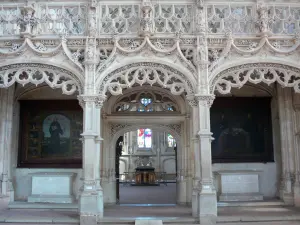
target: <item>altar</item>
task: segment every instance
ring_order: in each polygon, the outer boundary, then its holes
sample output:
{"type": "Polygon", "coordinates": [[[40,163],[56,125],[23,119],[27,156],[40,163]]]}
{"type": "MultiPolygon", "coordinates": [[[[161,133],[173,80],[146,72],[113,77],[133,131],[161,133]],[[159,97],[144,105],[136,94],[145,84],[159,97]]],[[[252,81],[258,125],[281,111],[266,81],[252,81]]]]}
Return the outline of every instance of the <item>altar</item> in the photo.
{"type": "Polygon", "coordinates": [[[141,166],[134,169],[136,170],[135,175],[135,183],[131,185],[133,186],[160,186],[156,182],[155,168],[150,166],[141,166]]]}

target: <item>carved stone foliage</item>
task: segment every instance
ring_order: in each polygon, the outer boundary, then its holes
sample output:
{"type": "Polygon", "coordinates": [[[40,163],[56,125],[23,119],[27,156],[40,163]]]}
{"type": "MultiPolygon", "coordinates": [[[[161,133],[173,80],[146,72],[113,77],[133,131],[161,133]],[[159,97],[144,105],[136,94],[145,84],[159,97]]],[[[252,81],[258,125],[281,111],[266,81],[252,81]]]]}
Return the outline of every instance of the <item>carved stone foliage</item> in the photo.
{"type": "Polygon", "coordinates": [[[77,98],[81,107],[84,109],[86,105],[91,108],[94,103],[97,108],[102,108],[104,103],[106,99],[106,96],[96,95],[79,95],[77,98]]]}
{"type": "Polygon", "coordinates": [[[14,64],[6,66],[0,68],[0,88],[6,88],[14,84],[14,83],[18,83],[24,86],[29,83],[37,85],[41,84],[45,82],[52,88],[61,88],[64,94],[71,95],[78,91],[80,94],[82,91],[82,87],[79,80],[71,73],[63,69],[52,66],[40,64],[27,64],[14,64]]]}
{"type": "Polygon", "coordinates": [[[248,82],[256,84],[262,82],[268,84],[268,85],[277,82],[284,87],[293,87],[296,93],[300,93],[300,69],[293,67],[280,64],[270,63],[254,63],[250,64],[246,64],[230,68],[225,70],[218,74],[211,80],[210,85],[210,92],[212,93],[216,90],[222,94],[229,94],[232,87],[237,88],[241,88],[244,84],[248,82]]]}
{"type": "MultiPolygon", "coordinates": [[[[118,132],[122,130],[126,129],[126,130],[131,128],[131,126],[134,130],[137,125],[127,124],[118,124],[112,123],[110,126],[110,137],[112,137],[118,132]]],[[[157,128],[171,130],[181,138],[182,132],[181,124],[164,124],[162,125],[157,125],[153,126],[154,128],[157,127],[157,128]]]]}
{"type": "Polygon", "coordinates": [[[134,93],[123,97],[115,104],[113,108],[113,112],[133,112],[133,111],[141,113],[166,111],[171,112],[178,112],[179,108],[177,104],[167,95],[163,93],[156,92],[148,90],[149,91],[143,91],[138,93],[134,93]]]}
{"type": "Polygon", "coordinates": [[[122,94],[122,89],[127,88],[131,88],[135,84],[143,85],[146,84],[152,85],[156,84],[162,87],[170,90],[172,94],[176,95],[180,95],[185,92],[189,94],[194,92],[193,86],[189,80],[187,80],[186,76],[180,72],[168,66],[160,64],[154,63],[142,62],[144,63],[134,63],[120,68],[112,72],[102,80],[100,84],[99,93],[105,94],[108,90],[112,95],[117,95],[122,94]]]}
{"type": "Polygon", "coordinates": [[[187,95],[187,100],[190,106],[193,107],[198,107],[198,105],[200,105],[204,107],[210,108],[212,105],[215,98],[215,96],[213,95],[187,95]]]}

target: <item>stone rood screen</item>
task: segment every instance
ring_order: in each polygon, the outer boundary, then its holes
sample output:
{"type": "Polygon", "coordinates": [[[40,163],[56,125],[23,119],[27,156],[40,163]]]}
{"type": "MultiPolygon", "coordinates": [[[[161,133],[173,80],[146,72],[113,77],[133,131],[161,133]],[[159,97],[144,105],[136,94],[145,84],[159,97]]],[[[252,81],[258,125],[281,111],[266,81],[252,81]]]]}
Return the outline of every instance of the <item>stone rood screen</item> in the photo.
{"type": "MultiPolygon", "coordinates": [[[[88,22],[88,3],[82,3],[44,2],[34,5],[34,10],[30,22],[34,28],[33,31],[35,35],[58,35],[81,36],[87,34],[88,22]]],[[[205,3],[207,27],[210,34],[224,34],[228,32],[239,34],[252,34],[260,32],[260,27],[258,19],[258,12],[263,8],[252,2],[240,3],[214,2],[210,2],[205,3]]],[[[95,22],[98,36],[110,34],[139,34],[141,27],[140,23],[142,15],[141,5],[126,3],[120,5],[116,3],[101,1],[97,6],[97,13],[95,22]]],[[[156,1],[152,7],[153,9],[150,18],[154,33],[159,34],[173,34],[178,33],[187,34],[191,34],[195,33],[198,21],[193,18],[197,18],[195,3],[185,4],[171,3],[160,3],[156,1]]],[[[296,34],[299,28],[300,14],[300,8],[294,4],[287,4],[273,3],[265,6],[269,18],[264,25],[269,27],[274,34],[296,34]]],[[[0,28],[0,36],[20,35],[20,26],[29,23],[21,12],[23,5],[7,3],[0,3],[0,14],[1,21],[0,28]]]]}

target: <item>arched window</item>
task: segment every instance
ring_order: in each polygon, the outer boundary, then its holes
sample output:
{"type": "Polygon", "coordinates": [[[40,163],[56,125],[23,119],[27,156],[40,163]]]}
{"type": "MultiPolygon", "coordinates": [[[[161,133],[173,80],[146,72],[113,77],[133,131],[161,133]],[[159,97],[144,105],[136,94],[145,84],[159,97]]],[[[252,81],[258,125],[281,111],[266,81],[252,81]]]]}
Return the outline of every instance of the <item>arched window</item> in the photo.
{"type": "Polygon", "coordinates": [[[138,148],[151,148],[152,146],[152,130],[147,128],[145,129],[138,129],[138,148]]]}
{"type": "Polygon", "coordinates": [[[168,147],[175,147],[176,146],[176,142],[174,138],[171,134],[167,134],[167,139],[168,147]]]}
{"type": "Polygon", "coordinates": [[[179,112],[179,108],[177,104],[168,96],[164,94],[150,91],[143,91],[145,92],[138,93],[134,93],[127,96],[122,97],[115,105],[114,108],[114,112],[136,112],[143,113],[162,112],[175,113],[179,112]]]}

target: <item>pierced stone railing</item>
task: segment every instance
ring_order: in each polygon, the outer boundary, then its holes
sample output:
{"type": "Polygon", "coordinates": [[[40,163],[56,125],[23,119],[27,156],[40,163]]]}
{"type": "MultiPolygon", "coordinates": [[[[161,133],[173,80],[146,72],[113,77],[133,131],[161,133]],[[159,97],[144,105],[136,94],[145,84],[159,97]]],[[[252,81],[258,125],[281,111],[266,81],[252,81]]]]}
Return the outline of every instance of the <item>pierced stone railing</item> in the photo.
{"type": "MultiPolygon", "coordinates": [[[[141,33],[143,18],[143,5],[150,4],[151,10],[146,12],[150,14],[150,21],[148,25],[152,26],[153,35],[171,34],[180,33],[184,35],[192,35],[197,33],[197,28],[196,26],[198,18],[196,1],[191,1],[187,3],[160,1],[141,1],[141,3],[131,3],[125,2],[121,5],[114,1],[101,1],[96,4],[96,18],[97,36],[121,34],[127,35],[132,34],[137,35],[141,33]]],[[[203,7],[206,17],[206,30],[208,34],[214,35],[225,34],[229,32],[240,35],[254,35],[261,32],[262,29],[267,29],[274,35],[293,35],[299,33],[300,23],[300,3],[291,3],[279,2],[266,4],[259,2],[230,2],[226,1],[220,2],[208,1],[204,1],[203,7]]],[[[88,17],[90,10],[88,1],[76,2],[66,1],[64,2],[34,1],[29,4],[35,10],[31,19],[32,31],[34,36],[45,35],[53,35],[86,36],[89,25],[88,17]]],[[[21,11],[27,6],[24,0],[24,3],[18,3],[4,2],[0,4],[0,37],[20,35],[22,24],[27,23],[28,18],[21,11]]]]}

